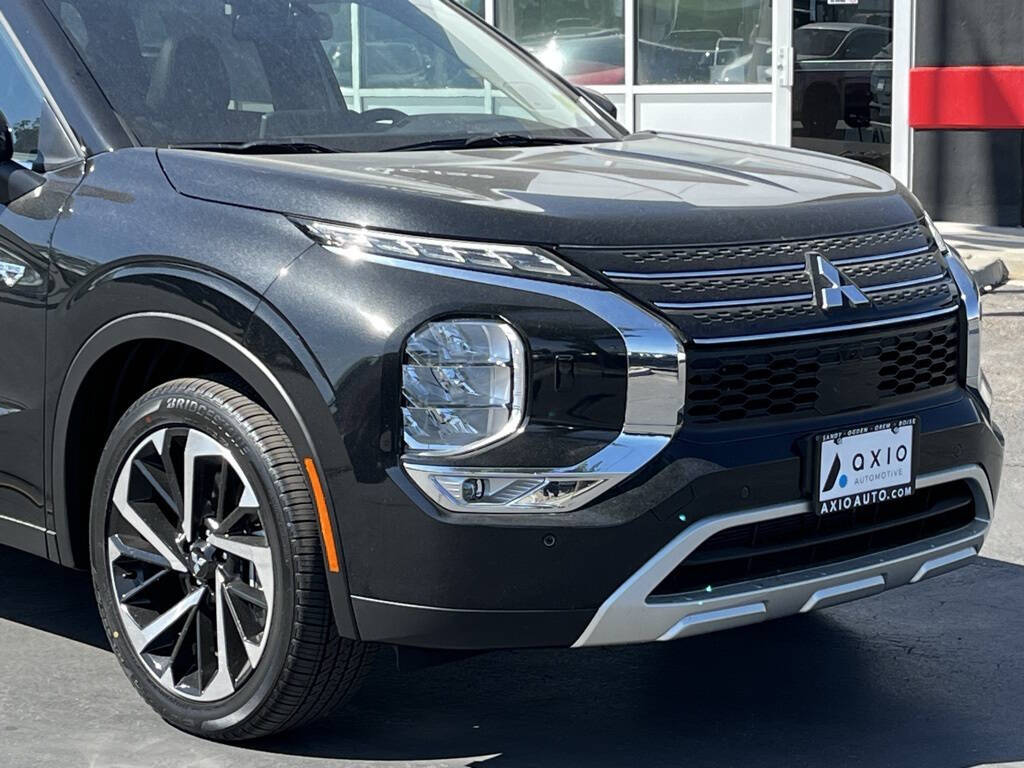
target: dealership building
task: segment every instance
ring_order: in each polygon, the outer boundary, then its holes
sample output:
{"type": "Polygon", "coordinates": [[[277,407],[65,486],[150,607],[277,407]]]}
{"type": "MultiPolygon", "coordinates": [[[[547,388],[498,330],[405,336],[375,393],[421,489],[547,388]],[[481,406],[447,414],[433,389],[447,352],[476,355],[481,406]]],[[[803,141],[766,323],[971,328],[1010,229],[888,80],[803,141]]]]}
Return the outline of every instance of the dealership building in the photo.
{"type": "Polygon", "coordinates": [[[803,148],[846,156],[889,170],[917,194],[938,219],[1021,226],[1024,207],[1024,4],[1022,0],[461,0],[572,82],[603,92],[616,104],[621,122],[631,129],[676,131],[803,148]]]}

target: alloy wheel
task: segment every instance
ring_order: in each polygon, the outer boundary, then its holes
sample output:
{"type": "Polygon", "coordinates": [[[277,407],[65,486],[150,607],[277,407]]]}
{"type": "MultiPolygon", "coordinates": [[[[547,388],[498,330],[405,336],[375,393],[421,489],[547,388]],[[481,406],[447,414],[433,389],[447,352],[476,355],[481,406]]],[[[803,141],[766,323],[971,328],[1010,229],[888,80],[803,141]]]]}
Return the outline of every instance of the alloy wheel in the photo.
{"type": "Polygon", "coordinates": [[[192,700],[215,701],[228,697],[252,675],[264,652],[273,615],[275,571],[258,496],[230,449],[196,428],[164,428],[145,437],[133,450],[119,471],[112,495],[106,533],[109,574],[127,640],[155,680],[170,693],[192,700]]]}

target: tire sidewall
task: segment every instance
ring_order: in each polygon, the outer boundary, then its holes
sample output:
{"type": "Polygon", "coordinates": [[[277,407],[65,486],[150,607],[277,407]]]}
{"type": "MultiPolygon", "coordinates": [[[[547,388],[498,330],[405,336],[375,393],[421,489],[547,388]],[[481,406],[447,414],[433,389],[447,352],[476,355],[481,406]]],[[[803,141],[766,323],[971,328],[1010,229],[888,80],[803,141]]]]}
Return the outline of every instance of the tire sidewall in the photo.
{"type": "Polygon", "coordinates": [[[289,531],[292,525],[281,502],[269,464],[251,433],[237,415],[212,398],[184,386],[176,387],[172,384],[152,391],[136,402],[114,427],[102,456],[91,502],[90,529],[90,552],[93,582],[101,618],[113,650],[136,690],[168,721],[187,730],[205,732],[212,736],[244,722],[268,698],[283,670],[295,620],[295,577],[289,531]],[[253,488],[261,505],[263,523],[271,550],[276,585],[269,638],[257,668],[237,691],[226,699],[216,702],[201,702],[174,696],[156,681],[128,641],[113,590],[107,560],[106,530],[114,484],[128,456],[149,434],[168,427],[197,428],[230,449],[253,488]]]}

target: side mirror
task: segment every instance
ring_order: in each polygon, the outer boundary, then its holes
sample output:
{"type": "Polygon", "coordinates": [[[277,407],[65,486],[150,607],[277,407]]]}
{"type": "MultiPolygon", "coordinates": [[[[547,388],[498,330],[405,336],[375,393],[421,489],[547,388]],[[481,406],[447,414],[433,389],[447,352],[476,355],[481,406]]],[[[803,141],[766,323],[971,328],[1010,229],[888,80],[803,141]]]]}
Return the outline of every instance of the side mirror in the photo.
{"type": "Polygon", "coordinates": [[[13,136],[8,123],[2,111],[0,111],[0,162],[5,163],[11,161],[13,157],[14,145],[13,136]]]}
{"type": "Polygon", "coordinates": [[[610,99],[603,94],[594,90],[584,87],[577,86],[577,89],[583,97],[590,101],[593,105],[613,118],[617,120],[617,107],[610,99]]]}

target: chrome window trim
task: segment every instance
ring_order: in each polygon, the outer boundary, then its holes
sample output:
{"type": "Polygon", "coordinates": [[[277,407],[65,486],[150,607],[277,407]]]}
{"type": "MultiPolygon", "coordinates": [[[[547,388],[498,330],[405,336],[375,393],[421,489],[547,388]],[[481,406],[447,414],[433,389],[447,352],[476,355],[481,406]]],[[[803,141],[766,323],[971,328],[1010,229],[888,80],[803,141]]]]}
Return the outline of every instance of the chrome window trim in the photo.
{"type": "MultiPolygon", "coordinates": [[[[682,338],[672,326],[621,294],[599,287],[587,287],[463,269],[455,267],[402,259],[366,252],[359,257],[363,260],[389,267],[419,272],[468,282],[500,286],[529,293],[555,297],[574,304],[607,322],[618,331],[626,347],[627,363],[627,387],[624,423],[615,440],[593,456],[573,467],[549,468],[448,467],[423,464],[414,457],[403,458],[402,465],[407,474],[426,496],[445,509],[457,512],[496,511],[484,505],[463,506],[443,492],[433,478],[444,475],[552,477],[561,480],[597,480],[594,488],[574,498],[571,503],[558,509],[559,514],[579,508],[647,464],[665,448],[680,425],[685,395],[685,353],[682,338]]],[[[321,246],[326,251],[342,258],[349,258],[337,248],[321,246]]],[[[530,512],[523,508],[499,507],[509,512],[530,512]]]]}
{"type": "Polygon", "coordinates": [[[86,159],[86,150],[77,137],[49,89],[2,10],[0,10],[0,31],[4,32],[11,41],[14,48],[14,53],[18,56],[33,78],[42,95],[44,100],[51,110],[70,144],[80,159],[86,159]]]}
{"type": "Polygon", "coordinates": [[[748,342],[802,337],[821,334],[827,334],[881,327],[934,318],[958,312],[960,306],[951,306],[942,309],[885,319],[840,325],[795,330],[770,333],[713,338],[705,337],[696,337],[692,339],[693,344],[710,345],[719,345],[748,342]]]}

